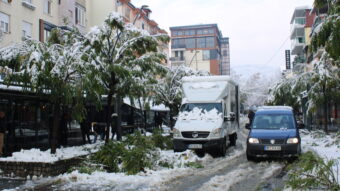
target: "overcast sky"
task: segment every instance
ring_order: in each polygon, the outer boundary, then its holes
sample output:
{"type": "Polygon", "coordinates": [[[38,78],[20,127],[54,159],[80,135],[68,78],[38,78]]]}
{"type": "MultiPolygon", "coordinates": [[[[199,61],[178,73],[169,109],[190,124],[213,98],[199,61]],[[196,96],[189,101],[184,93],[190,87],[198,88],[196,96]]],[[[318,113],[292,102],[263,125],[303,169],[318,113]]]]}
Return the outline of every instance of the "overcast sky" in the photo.
{"type": "Polygon", "coordinates": [[[246,67],[250,65],[258,68],[272,66],[283,69],[285,65],[284,49],[290,49],[290,42],[289,38],[290,30],[290,20],[296,6],[312,6],[313,0],[132,0],[133,4],[138,7],[142,5],[149,5],[152,11],[151,18],[157,22],[161,28],[169,31],[169,27],[175,26],[216,23],[222,32],[223,36],[230,38],[231,69],[246,67]]]}

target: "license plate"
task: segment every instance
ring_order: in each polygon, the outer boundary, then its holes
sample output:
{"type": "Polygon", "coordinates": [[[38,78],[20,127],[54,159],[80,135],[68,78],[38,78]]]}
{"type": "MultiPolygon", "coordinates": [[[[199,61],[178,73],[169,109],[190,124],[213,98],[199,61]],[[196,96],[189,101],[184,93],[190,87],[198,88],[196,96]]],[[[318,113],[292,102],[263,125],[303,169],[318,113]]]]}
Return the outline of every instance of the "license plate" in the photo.
{"type": "Polygon", "coordinates": [[[264,150],[269,151],[281,151],[281,146],[266,146],[265,145],[264,150]]]}
{"type": "Polygon", "coordinates": [[[188,147],[190,149],[202,149],[202,144],[189,144],[188,147]]]}

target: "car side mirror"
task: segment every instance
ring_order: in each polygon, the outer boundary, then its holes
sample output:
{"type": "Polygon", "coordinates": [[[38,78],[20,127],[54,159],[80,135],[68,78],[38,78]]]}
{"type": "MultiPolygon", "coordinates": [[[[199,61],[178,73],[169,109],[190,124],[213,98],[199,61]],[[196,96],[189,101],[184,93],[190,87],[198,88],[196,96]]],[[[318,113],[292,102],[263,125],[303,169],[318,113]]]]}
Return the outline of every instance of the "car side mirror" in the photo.
{"type": "Polygon", "coordinates": [[[172,118],[177,121],[178,117],[179,116],[173,116],[172,118]]]}
{"type": "Polygon", "coordinates": [[[248,123],[246,123],[245,126],[246,129],[250,130],[251,128],[250,129],[250,124],[248,123]]]}

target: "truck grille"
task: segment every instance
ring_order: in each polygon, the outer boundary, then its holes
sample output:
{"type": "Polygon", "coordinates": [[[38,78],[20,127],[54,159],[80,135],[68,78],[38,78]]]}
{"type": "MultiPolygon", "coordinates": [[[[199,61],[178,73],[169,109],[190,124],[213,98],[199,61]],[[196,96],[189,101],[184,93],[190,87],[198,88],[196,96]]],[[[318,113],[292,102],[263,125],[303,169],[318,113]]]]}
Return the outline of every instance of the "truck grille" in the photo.
{"type": "MultiPolygon", "coordinates": [[[[273,139],[260,139],[260,143],[263,144],[271,144],[271,140],[273,139]]],[[[285,144],[285,139],[275,139],[274,138],[275,142],[274,144],[285,144]]]]}
{"type": "Polygon", "coordinates": [[[192,131],[188,131],[186,132],[182,132],[182,136],[185,138],[207,138],[209,136],[209,132],[205,132],[201,131],[200,132],[192,131]],[[196,137],[194,136],[197,135],[196,137]]]}

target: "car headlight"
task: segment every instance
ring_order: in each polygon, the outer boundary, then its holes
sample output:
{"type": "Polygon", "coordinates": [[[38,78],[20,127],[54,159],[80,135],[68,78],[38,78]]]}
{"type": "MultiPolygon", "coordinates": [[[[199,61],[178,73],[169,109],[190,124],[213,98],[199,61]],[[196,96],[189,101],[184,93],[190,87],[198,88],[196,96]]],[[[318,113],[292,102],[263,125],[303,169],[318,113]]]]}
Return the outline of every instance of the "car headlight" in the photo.
{"type": "Polygon", "coordinates": [[[255,138],[249,138],[248,141],[250,144],[259,144],[259,139],[255,138]]]}
{"type": "Polygon", "coordinates": [[[287,143],[288,144],[295,144],[299,143],[299,142],[298,138],[288,138],[287,143]]]}
{"type": "Polygon", "coordinates": [[[174,128],[173,129],[173,136],[174,138],[178,138],[181,137],[181,133],[178,129],[174,128]]]}
{"type": "Polygon", "coordinates": [[[222,129],[223,128],[216,128],[218,129],[214,129],[210,134],[210,137],[219,137],[217,138],[221,137],[222,129]]]}

